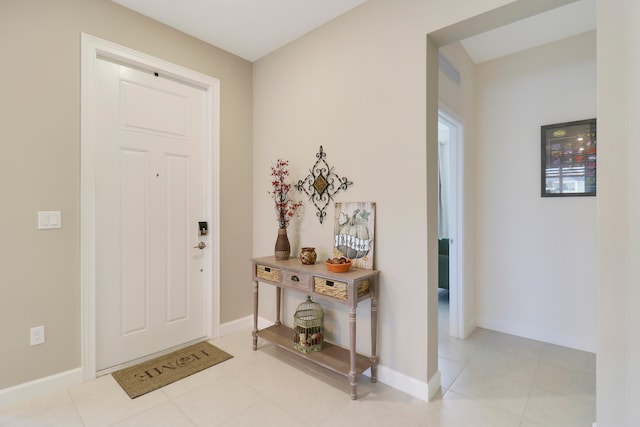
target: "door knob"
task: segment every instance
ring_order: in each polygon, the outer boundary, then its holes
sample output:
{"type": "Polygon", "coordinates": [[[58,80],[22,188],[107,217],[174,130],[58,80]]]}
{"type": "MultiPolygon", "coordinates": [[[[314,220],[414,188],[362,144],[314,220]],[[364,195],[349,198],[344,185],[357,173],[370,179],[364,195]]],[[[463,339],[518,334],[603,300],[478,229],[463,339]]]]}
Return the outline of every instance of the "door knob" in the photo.
{"type": "Polygon", "coordinates": [[[207,245],[203,242],[199,242],[197,246],[194,246],[194,248],[199,248],[197,249],[203,250],[206,246],[207,245]]]}

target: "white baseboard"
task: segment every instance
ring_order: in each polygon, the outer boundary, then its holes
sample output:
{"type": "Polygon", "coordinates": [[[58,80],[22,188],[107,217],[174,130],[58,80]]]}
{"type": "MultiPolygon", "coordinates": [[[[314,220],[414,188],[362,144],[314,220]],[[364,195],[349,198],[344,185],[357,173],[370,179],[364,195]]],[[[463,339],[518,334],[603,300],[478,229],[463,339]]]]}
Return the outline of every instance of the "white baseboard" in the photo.
{"type": "MultiPolygon", "coordinates": [[[[251,329],[253,326],[253,314],[224,324],[221,324],[219,329],[220,333],[220,336],[223,336],[247,329],[251,329]]],[[[274,322],[268,320],[258,316],[258,328],[261,329],[268,327],[274,324],[274,322]]]]}
{"type": "MultiPolygon", "coordinates": [[[[378,381],[403,392],[422,400],[429,400],[440,390],[441,384],[441,375],[438,370],[427,383],[425,383],[379,364],[378,369],[378,381]]],[[[222,336],[253,327],[253,315],[220,325],[220,335],[222,336]]],[[[273,321],[258,317],[258,328],[262,329],[273,325],[273,321]]],[[[366,370],[363,375],[370,377],[370,370],[366,370]]]]}
{"type": "Polygon", "coordinates": [[[592,353],[596,353],[595,337],[580,337],[556,333],[555,331],[541,330],[522,324],[503,321],[499,319],[493,319],[485,317],[477,318],[477,326],[483,328],[495,331],[552,344],[592,353]]]}
{"type": "Polygon", "coordinates": [[[378,381],[397,389],[422,400],[428,400],[429,396],[428,384],[386,367],[382,365],[378,365],[378,381]]]}
{"type": "MultiPolygon", "coordinates": [[[[79,384],[84,381],[82,367],[74,369],[13,386],[4,389],[0,389],[0,408],[6,407],[48,394],[64,390],[73,385],[79,384]]],[[[238,331],[252,328],[253,324],[253,316],[246,317],[220,326],[220,335],[226,335],[238,331]]],[[[264,328],[269,326],[274,323],[265,319],[259,318],[259,328],[264,328]]]]}
{"type": "Polygon", "coordinates": [[[228,335],[248,328],[252,328],[253,322],[253,316],[247,316],[247,317],[236,320],[222,324],[221,323],[219,328],[220,336],[228,335]]]}
{"type": "MultiPolygon", "coordinates": [[[[410,395],[418,399],[427,401],[431,400],[441,387],[441,375],[439,371],[426,383],[379,364],[378,369],[378,381],[398,390],[410,395]]],[[[362,374],[369,377],[371,377],[370,368],[362,374]]]]}
{"type": "MultiPolygon", "coordinates": [[[[81,367],[0,390],[0,409],[30,399],[58,391],[65,390],[69,387],[84,382],[81,367]]],[[[439,371],[426,383],[379,364],[378,369],[378,381],[403,392],[422,400],[430,400],[441,387],[441,375],[439,371]]],[[[220,335],[224,336],[235,332],[252,328],[253,324],[253,316],[249,316],[220,325],[220,335]]],[[[258,318],[258,324],[259,330],[271,326],[273,322],[263,318],[258,318]]],[[[370,372],[368,369],[363,375],[370,376],[370,372]]]]}
{"type": "Polygon", "coordinates": [[[74,369],[13,386],[0,390],[0,408],[6,407],[12,405],[31,399],[59,391],[65,390],[72,385],[79,384],[83,382],[82,368],[76,368],[74,369]]]}
{"type": "Polygon", "coordinates": [[[428,400],[431,401],[434,397],[437,392],[441,390],[441,372],[438,370],[428,381],[427,386],[428,396],[428,400]]]}

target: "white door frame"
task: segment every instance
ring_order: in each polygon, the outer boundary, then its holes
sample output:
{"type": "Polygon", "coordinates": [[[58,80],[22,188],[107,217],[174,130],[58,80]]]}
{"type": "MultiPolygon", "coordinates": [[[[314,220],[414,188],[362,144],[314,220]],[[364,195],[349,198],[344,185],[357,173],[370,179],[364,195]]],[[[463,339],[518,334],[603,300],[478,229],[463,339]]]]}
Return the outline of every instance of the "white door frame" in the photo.
{"type": "Polygon", "coordinates": [[[450,279],[449,292],[449,309],[450,335],[456,338],[464,339],[466,335],[465,327],[464,256],[464,157],[464,126],[460,118],[440,102],[438,113],[438,120],[443,122],[453,131],[449,142],[450,146],[450,188],[449,209],[450,240],[449,261],[449,275],[450,279]]]}
{"type": "Polygon", "coordinates": [[[83,33],[81,39],[81,242],[81,361],[84,381],[96,377],[95,259],[95,139],[94,106],[97,101],[93,87],[95,64],[98,58],[106,58],[136,68],[159,72],[178,81],[201,88],[206,92],[206,156],[209,160],[205,174],[207,217],[209,222],[210,246],[210,256],[205,263],[205,271],[210,272],[205,277],[206,301],[206,332],[209,339],[219,336],[220,320],[220,264],[219,260],[220,248],[219,158],[220,146],[220,81],[214,78],[136,51],[83,33]]]}

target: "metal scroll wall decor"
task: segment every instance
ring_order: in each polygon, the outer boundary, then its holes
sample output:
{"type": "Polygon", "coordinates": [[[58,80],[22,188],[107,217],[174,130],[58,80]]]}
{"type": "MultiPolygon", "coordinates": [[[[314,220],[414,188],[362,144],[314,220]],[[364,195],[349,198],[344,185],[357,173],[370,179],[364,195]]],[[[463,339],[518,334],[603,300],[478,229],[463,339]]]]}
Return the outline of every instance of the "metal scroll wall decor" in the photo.
{"type": "Polygon", "coordinates": [[[326,160],[326,155],[321,145],[319,151],[316,155],[317,160],[310,170],[310,174],[302,180],[299,180],[295,187],[299,190],[305,192],[318,211],[316,214],[321,224],[326,216],[326,208],[333,199],[334,195],[341,190],[345,190],[354,183],[345,178],[339,176],[334,172],[334,168],[329,166],[326,160]]]}

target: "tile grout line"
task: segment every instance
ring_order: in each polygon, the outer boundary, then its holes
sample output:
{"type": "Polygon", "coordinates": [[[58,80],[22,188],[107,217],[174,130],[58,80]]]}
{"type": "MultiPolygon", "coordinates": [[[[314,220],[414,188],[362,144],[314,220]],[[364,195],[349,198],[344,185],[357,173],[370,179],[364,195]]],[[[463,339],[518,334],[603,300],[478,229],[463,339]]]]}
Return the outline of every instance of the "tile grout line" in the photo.
{"type": "Polygon", "coordinates": [[[533,389],[539,370],[541,364],[544,351],[546,345],[544,342],[539,355],[534,375],[529,388],[529,393],[528,393],[523,413],[520,425],[521,427],[526,420],[525,417],[533,389]]]}

